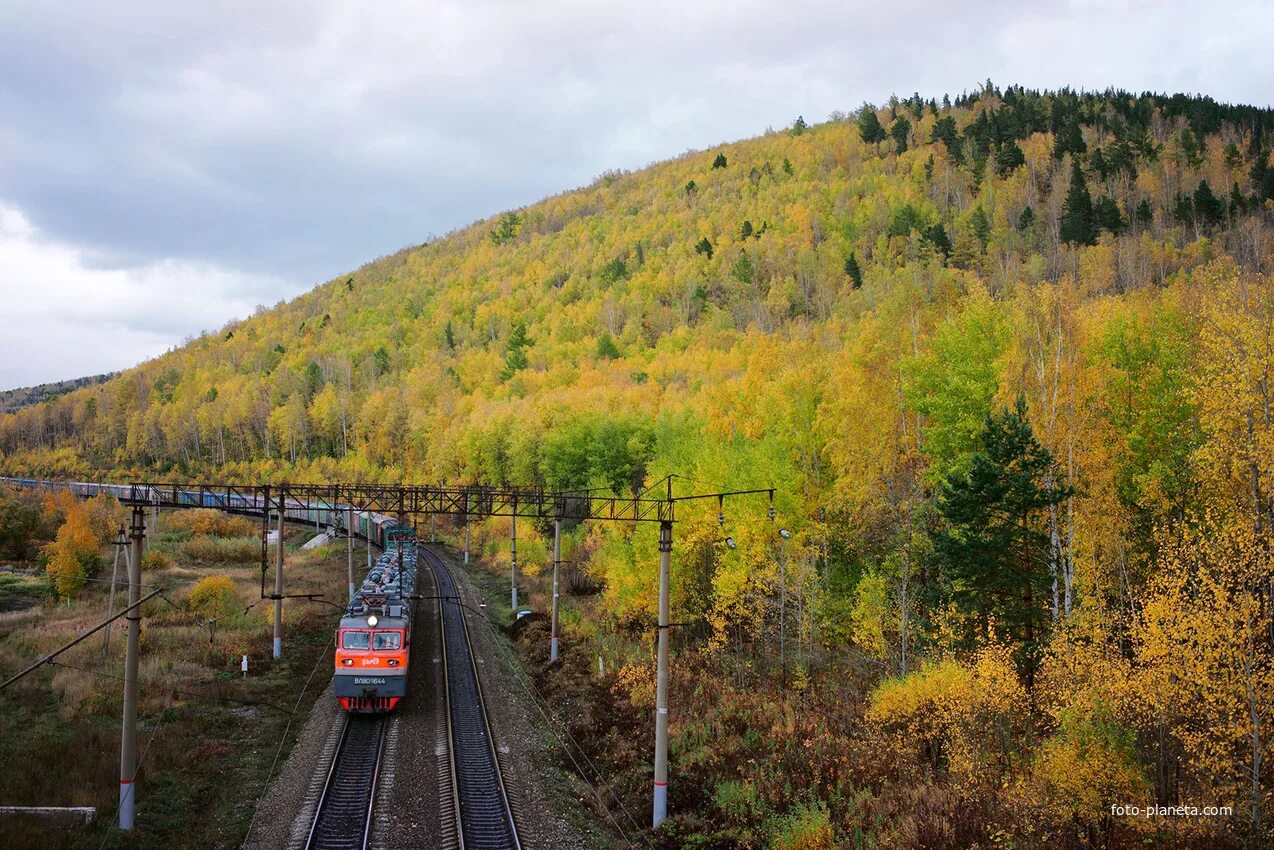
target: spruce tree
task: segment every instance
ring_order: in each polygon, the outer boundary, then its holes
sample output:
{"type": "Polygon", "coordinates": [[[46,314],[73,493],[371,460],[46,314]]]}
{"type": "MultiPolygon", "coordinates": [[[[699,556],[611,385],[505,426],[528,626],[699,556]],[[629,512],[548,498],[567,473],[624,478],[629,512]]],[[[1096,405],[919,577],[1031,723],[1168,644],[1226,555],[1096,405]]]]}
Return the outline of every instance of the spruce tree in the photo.
{"type": "Polygon", "coordinates": [[[1048,507],[1062,503],[1073,494],[1069,487],[1055,484],[1058,474],[1053,457],[1037,440],[1027,418],[1025,398],[1020,395],[1014,408],[989,415],[967,472],[951,474],[939,487],[938,510],[947,525],[935,538],[935,553],[942,567],[947,591],[958,607],[973,617],[985,637],[989,637],[994,622],[995,637],[1015,644],[1020,667],[1028,686],[1032,684],[1048,614],[1050,542],[1046,522],[1048,507]]]}
{"type": "Polygon", "coordinates": [[[1019,216],[1017,227],[1020,232],[1024,232],[1031,228],[1035,221],[1035,214],[1032,207],[1029,205],[1024,208],[1019,216]]]}
{"type": "Polygon", "coordinates": [[[948,260],[952,251],[952,244],[946,231],[942,223],[938,222],[925,229],[923,236],[942,256],[944,263],[948,260]]]}
{"type": "Polygon", "coordinates": [[[1117,202],[1111,196],[1103,196],[1096,205],[1095,214],[1098,225],[1102,228],[1116,235],[1124,231],[1126,223],[1117,202]]]}
{"type": "Polygon", "coordinates": [[[1006,177],[1015,170],[1025,164],[1024,154],[1016,142],[1011,139],[998,147],[996,158],[996,171],[1002,177],[1006,177]]]}
{"type": "Polygon", "coordinates": [[[1149,226],[1153,221],[1153,208],[1147,199],[1142,199],[1137,206],[1135,216],[1138,223],[1143,226],[1149,226]]]}
{"type": "Polygon", "coordinates": [[[860,289],[863,283],[863,274],[854,252],[851,252],[847,259],[844,267],[846,275],[851,279],[852,283],[853,289],[860,289]]]}
{"type": "Polygon", "coordinates": [[[500,380],[507,381],[517,372],[527,367],[529,360],[524,350],[534,343],[528,336],[526,327],[524,322],[519,321],[512,331],[506,344],[505,366],[500,380]]]}
{"type": "Polygon", "coordinates": [[[1225,207],[1224,202],[1216,198],[1206,180],[1202,180],[1197,187],[1193,196],[1194,215],[1198,223],[1204,227],[1214,227],[1220,224],[1225,218],[1225,207]]]}
{"type": "Polygon", "coordinates": [[[1075,244],[1089,245],[1094,243],[1096,232],[1094,211],[1090,195],[1081,169],[1078,162],[1073,162],[1070,186],[1064,201],[1060,226],[1060,234],[1063,241],[1075,244]]]}
{"type": "Polygon", "coordinates": [[[1073,155],[1086,153],[1087,147],[1077,118],[1067,122],[1059,128],[1055,141],[1053,154],[1055,159],[1061,160],[1067,153],[1073,155]]]}
{"type": "Polygon", "coordinates": [[[988,244],[991,232],[991,224],[983,206],[979,204],[975,208],[971,216],[970,223],[971,228],[974,235],[978,240],[981,246],[981,250],[985,252],[988,244]]]}
{"type": "Polygon", "coordinates": [[[874,107],[867,103],[861,109],[858,116],[857,125],[863,142],[874,145],[879,154],[879,144],[887,137],[886,133],[877,116],[874,107]]]}
{"type": "Polygon", "coordinates": [[[911,123],[905,115],[900,115],[895,121],[890,129],[890,136],[894,139],[896,146],[896,153],[901,154],[905,152],[908,148],[907,140],[911,130],[911,123]]]}
{"type": "Polygon", "coordinates": [[[950,115],[944,115],[936,121],[931,131],[930,142],[942,141],[951,160],[957,163],[961,162],[961,152],[954,118],[950,115]]]}

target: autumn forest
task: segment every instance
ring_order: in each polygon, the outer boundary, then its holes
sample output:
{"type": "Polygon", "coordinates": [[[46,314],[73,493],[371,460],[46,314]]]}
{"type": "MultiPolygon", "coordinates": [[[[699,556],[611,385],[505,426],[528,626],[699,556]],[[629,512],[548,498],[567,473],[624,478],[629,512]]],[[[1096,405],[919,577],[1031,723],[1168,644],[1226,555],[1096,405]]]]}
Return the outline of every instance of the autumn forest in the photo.
{"type": "MultiPolygon", "coordinates": [[[[668,847],[1261,847],[1274,828],[1274,110],[1220,104],[1204,96],[1004,89],[989,82],[957,97],[908,97],[790,126],[597,181],[387,256],[106,380],[0,416],[2,473],[90,480],[485,482],[640,493],[671,475],[676,492],[775,487],[775,518],[762,500],[689,505],[678,516],[672,587],[678,664],[673,685],[671,819],[657,838],[668,847]],[[1197,812],[1133,817],[1118,807],[1154,805],[1197,812]]],[[[614,720],[584,728],[621,796],[641,813],[647,786],[658,552],[654,530],[615,524],[571,528],[565,548],[577,574],[564,623],[588,678],[603,647],[614,664],[584,703],[614,720]]],[[[53,543],[44,558],[58,596],[73,597],[93,574],[92,561],[53,543]]],[[[490,568],[508,565],[507,528],[492,520],[482,533],[490,568]]],[[[524,560],[544,566],[546,529],[528,529],[524,560]]]]}

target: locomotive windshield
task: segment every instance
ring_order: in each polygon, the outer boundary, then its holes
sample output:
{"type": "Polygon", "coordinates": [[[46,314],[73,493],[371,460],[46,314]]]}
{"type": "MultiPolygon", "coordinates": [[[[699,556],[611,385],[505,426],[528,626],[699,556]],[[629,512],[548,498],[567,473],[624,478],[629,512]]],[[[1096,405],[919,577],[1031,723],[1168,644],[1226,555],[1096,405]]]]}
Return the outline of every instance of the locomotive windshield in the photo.
{"type": "Polygon", "coordinates": [[[370,644],[370,633],[366,631],[344,631],[342,639],[342,648],[347,649],[368,649],[370,644]]]}
{"type": "Polygon", "coordinates": [[[396,631],[378,631],[373,634],[373,649],[380,650],[399,649],[401,646],[401,633],[396,631]]]}

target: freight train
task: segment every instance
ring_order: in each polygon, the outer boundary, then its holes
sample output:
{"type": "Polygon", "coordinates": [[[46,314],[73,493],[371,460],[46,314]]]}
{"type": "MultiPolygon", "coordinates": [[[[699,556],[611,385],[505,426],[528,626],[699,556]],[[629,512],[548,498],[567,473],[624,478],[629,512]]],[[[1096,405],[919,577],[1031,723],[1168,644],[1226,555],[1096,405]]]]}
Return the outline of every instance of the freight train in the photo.
{"type": "MultiPolygon", "coordinates": [[[[354,713],[392,712],[407,695],[412,614],[417,574],[416,536],[412,528],[380,513],[355,512],[354,536],[365,538],[381,548],[383,552],[351,599],[338,627],[333,688],[343,710],[354,713]]],[[[84,498],[105,494],[123,500],[141,498],[169,507],[201,507],[259,516],[263,509],[263,496],[217,490],[189,489],[168,486],[139,494],[131,485],[80,482],[56,482],[37,479],[0,477],[0,484],[29,489],[66,490],[84,498]]],[[[349,534],[346,506],[309,504],[288,505],[284,511],[288,520],[326,525],[349,534]]]]}
{"type": "Polygon", "coordinates": [[[413,604],[417,577],[417,549],[414,531],[408,526],[393,524],[385,527],[386,548],[354,595],[338,627],[334,668],[333,691],[344,711],[354,713],[381,713],[393,711],[407,695],[409,678],[413,604]]]}
{"type": "MultiPolygon", "coordinates": [[[[186,489],[163,486],[162,504],[166,507],[201,507],[259,516],[262,511],[262,497],[221,491],[186,489]]],[[[60,482],[26,478],[0,477],[0,484],[27,489],[68,490],[83,498],[104,494],[123,500],[133,498],[134,490],[130,485],[78,482],[60,482]]],[[[284,512],[289,521],[313,523],[334,528],[346,534],[348,510],[344,505],[311,504],[307,505],[289,505],[284,512]]],[[[383,550],[386,545],[386,530],[398,523],[395,519],[381,514],[355,511],[354,536],[371,541],[383,550]]]]}

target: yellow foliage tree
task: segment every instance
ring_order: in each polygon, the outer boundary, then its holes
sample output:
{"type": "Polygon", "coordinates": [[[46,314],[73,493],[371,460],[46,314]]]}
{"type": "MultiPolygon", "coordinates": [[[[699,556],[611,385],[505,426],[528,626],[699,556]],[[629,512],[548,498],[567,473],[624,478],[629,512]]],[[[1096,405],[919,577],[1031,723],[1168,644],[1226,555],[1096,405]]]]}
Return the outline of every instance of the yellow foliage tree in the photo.
{"type": "MultiPolygon", "coordinates": [[[[1274,709],[1274,660],[1269,637],[1274,627],[1263,589],[1272,567],[1267,542],[1248,521],[1227,521],[1210,515],[1163,535],[1156,581],[1134,629],[1136,674],[1133,680],[1143,709],[1143,723],[1152,736],[1169,735],[1186,755],[1182,768],[1200,791],[1225,799],[1247,799],[1249,826],[1256,835],[1263,821],[1262,775],[1274,754],[1269,731],[1274,709]]],[[[1160,749],[1158,755],[1161,770],[1170,756],[1160,749]]],[[[1159,795],[1166,797],[1168,789],[1160,786],[1159,795]]]]}
{"type": "Polygon", "coordinates": [[[212,575],[202,579],[194,585],[187,600],[187,604],[192,611],[205,618],[214,618],[227,614],[236,607],[236,601],[234,585],[230,577],[223,575],[212,575]]]}

